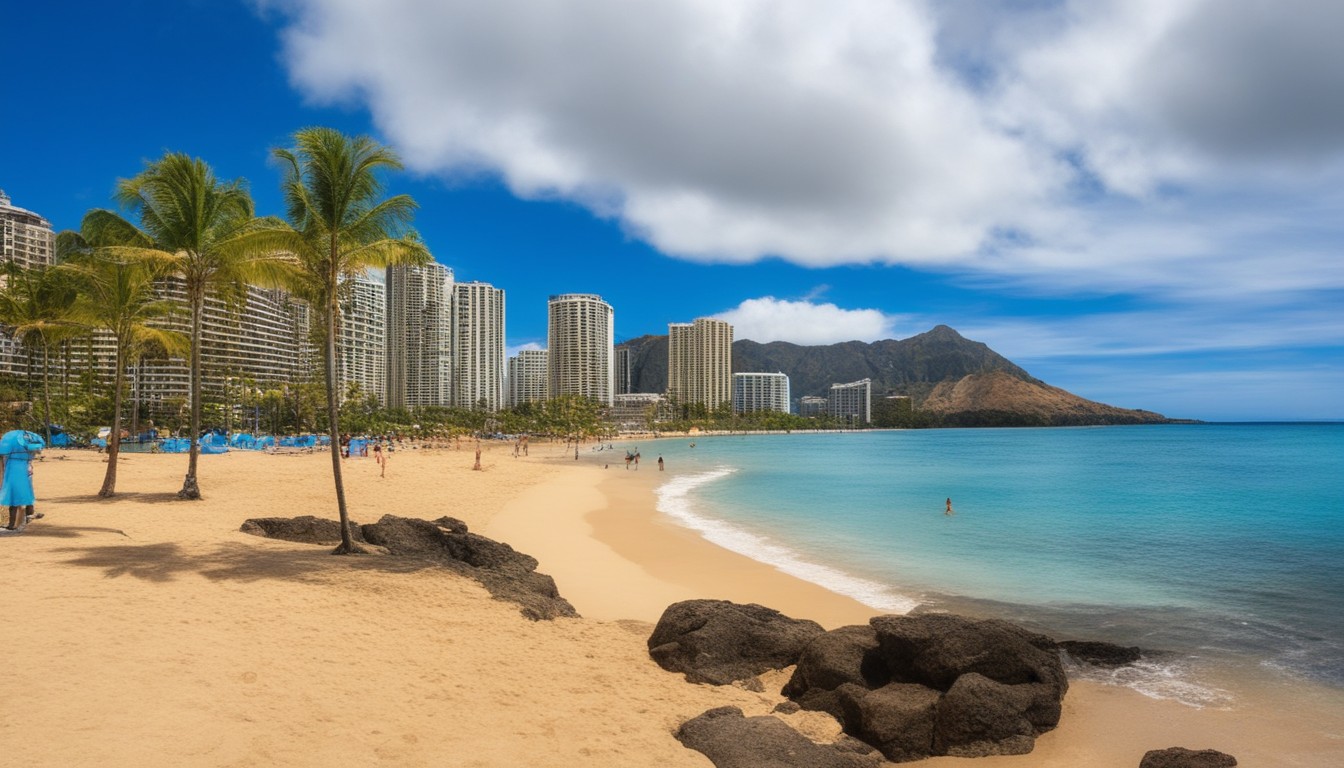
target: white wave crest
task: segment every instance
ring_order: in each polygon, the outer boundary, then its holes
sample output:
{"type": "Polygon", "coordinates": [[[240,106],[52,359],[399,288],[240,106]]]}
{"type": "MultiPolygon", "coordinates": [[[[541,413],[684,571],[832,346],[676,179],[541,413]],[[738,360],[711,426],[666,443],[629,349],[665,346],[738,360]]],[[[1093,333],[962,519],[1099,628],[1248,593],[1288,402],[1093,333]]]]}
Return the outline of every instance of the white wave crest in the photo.
{"type": "Polygon", "coordinates": [[[894,613],[907,613],[919,605],[919,601],[893,592],[884,584],[848,574],[829,566],[809,562],[792,550],[756,534],[743,530],[723,521],[709,518],[696,513],[690,495],[695,489],[731,475],[737,470],[730,467],[720,467],[704,472],[672,479],[657,489],[657,509],[680,524],[697,532],[705,539],[719,546],[771,566],[782,572],[858,601],[878,610],[894,613]]]}
{"type": "Polygon", "coordinates": [[[1175,701],[1196,708],[1226,709],[1233,703],[1233,695],[1228,691],[1194,682],[1195,674],[1182,659],[1174,658],[1159,660],[1145,658],[1130,665],[1110,669],[1084,664],[1066,663],[1068,677],[1129,688],[1154,699],[1175,701]]]}

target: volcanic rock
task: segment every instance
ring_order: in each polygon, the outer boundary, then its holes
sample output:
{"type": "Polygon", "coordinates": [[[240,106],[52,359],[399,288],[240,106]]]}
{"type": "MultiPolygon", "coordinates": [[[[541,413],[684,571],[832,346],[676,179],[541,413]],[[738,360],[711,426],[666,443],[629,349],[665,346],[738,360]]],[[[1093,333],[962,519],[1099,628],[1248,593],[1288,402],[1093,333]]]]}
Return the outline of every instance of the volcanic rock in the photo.
{"type": "Polygon", "coordinates": [[[722,707],[710,710],[682,724],[675,735],[686,747],[702,752],[719,768],[874,768],[881,763],[881,757],[868,746],[845,737],[833,745],[816,744],[779,719],[771,716],[745,717],[738,707],[722,707]]]}
{"type": "Polygon", "coordinates": [[[806,643],[825,631],[817,622],[789,618],[778,611],[754,604],[743,605],[721,600],[690,600],[673,604],[665,610],[648,641],[649,654],[665,670],[684,673],[689,682],[722,685],[747,680],[764,671],[783,668],[796,663],[806,643]]]}
{"type": "Polygon", "coordinates": [[[1231,768],[1238,764],[1235,757],[1212,749],[1192,750],[1180,747],[1172,747],[1161,750],[1152,750],[1146,753],[1140,762],[1140,768],[1231,768]]]}

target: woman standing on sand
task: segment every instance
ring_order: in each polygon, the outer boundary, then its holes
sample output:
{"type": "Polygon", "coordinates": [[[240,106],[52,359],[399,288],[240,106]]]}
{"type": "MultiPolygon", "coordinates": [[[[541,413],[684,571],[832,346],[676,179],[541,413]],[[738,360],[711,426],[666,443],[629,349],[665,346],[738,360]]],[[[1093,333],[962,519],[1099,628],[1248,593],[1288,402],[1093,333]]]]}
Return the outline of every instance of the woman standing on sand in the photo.
{"type": "Polygon", "coordinates": [[[23,430],[13,430],[0,437],[0,457],[3,461],[3,478],[0,482],[0,507],[9,506],[9,516],[7,530],[20,531],[33,517],[41,517],[34,512],[35,494],[33,486],[31,461],[45,446],[41,438],[34,433],[23,430]]]}

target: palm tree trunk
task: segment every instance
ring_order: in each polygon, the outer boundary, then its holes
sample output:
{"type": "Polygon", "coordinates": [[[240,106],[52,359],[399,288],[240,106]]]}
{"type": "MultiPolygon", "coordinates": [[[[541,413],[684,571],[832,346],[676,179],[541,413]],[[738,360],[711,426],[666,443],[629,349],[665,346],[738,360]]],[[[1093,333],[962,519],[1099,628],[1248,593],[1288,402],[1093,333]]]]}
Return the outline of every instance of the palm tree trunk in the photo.
{"type": "Polygon", "coordinates": [[[201,337],[204,296],[204,289],[194,285],[189,288],[189,298],[191,306],[190,397],[191,401],[189,447],[189,464],[183,487],[177,494],[180,499],[201,499],[197,476],[201,422],[201,337]]]}
{"type": "Polygon", "coordinates": [[[118,339],[115,357],[113,405],[113,413],[110,433],[108,439],[108,466],[102,488],[97,494],[101,497],[111,497],[115,495],[115,490],[120,442],[120,430],[122,401],[124,353],[123,343],[118,339]]]}
{"type": "Polygon", "coordinates": [[[43,348],[43,372],[42,376],[44,403],[44,417],[46,444],[49,449],[52,445],[51,426],[52,417],[50,383],[50,368],[49,363],[50,347],[44,343],[43,348]]]}
{"type": "Polygon", "coordinates": [[[333,467],[333,475],[337,499],[342,541],[332,554],[354,554],[364,552],[353,541],[343,483],[337,395],[336,350],[336,324],[337,300],[334,291],[326,309],[326,337],[324,347],[324,369],[326,394],[328,409],[331,456],[333,467]]]}

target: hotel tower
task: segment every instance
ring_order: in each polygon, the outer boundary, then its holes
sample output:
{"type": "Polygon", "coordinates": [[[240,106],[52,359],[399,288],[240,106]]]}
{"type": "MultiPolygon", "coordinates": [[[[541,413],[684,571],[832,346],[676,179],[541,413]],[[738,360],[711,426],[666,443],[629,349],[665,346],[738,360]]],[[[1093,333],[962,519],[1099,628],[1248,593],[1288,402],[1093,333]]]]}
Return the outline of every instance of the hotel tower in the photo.
{"type": "Polygon", "coordinates": [[[733,327],[725,321],[708,318],[700,318],[691,323],[669,323],[668,394],[676,404],[682,406],[700,404],[711,410],[732,401],[731,353],[733,340],[733,327]]]}
{"type": "Polygon", "coordinates": [[[548,339],[550,396],[578,395],[608,406],[612,405],[615,388],[614,349],[614,313],[612,307],[598,296],[590,294],[562,294],[550,296],[548,303],[548,339]]]}

